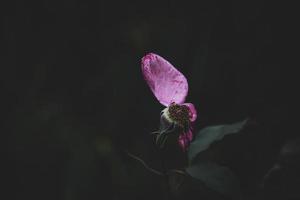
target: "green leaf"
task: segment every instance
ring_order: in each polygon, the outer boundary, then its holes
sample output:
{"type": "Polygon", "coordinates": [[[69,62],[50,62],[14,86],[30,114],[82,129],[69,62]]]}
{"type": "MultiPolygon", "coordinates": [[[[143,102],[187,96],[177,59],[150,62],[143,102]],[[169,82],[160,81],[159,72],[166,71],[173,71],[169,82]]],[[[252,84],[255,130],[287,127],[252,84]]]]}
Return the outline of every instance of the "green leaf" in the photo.
{"type": "Polygon", "coordinates": [[[241,195],[240,185],[239,181],[233,172],[227,167],[218,165],[218,164],[211,162],[201,162],[203,163],[198,163],[187,168],[186,171],[192,177],[201,181],[209,188],[217,192],[222,195],[229,197],[233,199],[239,199],[241,195]]]}
{"type": "Polygon", "coordinates": [[[195,139],[190,145],[188,150],[188,154],[189,162],[192,163],[193,159],[201,152],[209,148],[210,145],[214,142],[220,140],[225,136],[229,134],[238,133],[244,126],[247,123],[248,119],[243,120],[243,121],[228,125],[222,125],[210,126],[203,129],[197,134],[195,139]]]}

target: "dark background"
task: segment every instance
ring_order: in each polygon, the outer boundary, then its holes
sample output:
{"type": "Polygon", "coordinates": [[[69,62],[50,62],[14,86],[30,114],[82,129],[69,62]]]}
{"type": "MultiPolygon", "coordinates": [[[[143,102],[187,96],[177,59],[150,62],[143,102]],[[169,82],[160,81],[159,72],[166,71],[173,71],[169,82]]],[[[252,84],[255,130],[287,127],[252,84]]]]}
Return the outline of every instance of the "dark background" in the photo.
{"type": "MultiPolygon", "coordinates": [[[[196,4],[168,1],[163,2],[91,1],[68,0],[56,1],[47,0],[37,1],[12,0],[1,3],[1,56],[0,63],[1,97],[1,132],[3,140],[2,180],[5,185],[4,199],[58,199],[66,200],[89,199],[167,199],[165,180],[147,171],[140,163],[125,155],[127,151],[144,159],[151,167],[161,170],[160,153],[153,144],[153,138],[148,134],[158,128],[159,114],[163,108],[154,97],[142,77],[139,60],[148,52],[158,53],[177,67],[188,79],[190,91],[187,100],[194,103],[198,110],[196,130],[208,125],[234,122],[249,117],[256,122],[249,135],[227,141],[230,145],[222,147],[226,155],[216,153],[222,161],[236,172],[241,181],[245,199],[297,199],[299,194],[295,180],[299,180],[299,174],[282,174],[263,187],[258,188],[265,174],[277,161],[281,146],[289,139],[293,140],[298,134],[297,99],[299,77],[294,69],[298,67],[296,47],[298,21],[296,15],[296,7],[281,2],[256,0],[247,2],[214,0],[210,1],[200,1],[196,4]],[[287,190],[294,187],[293,191],[287,190]]],[[[174,146],[165,155],[168,168],[183,168],[186,164],[185,155],[174,146]]],[[[197,195],[197,189],[190,191],[195,183],[184,180],[183,188],[177,198],[197,195]]],[[[196,199],[201,197],[203,190],[196,199]]]]}

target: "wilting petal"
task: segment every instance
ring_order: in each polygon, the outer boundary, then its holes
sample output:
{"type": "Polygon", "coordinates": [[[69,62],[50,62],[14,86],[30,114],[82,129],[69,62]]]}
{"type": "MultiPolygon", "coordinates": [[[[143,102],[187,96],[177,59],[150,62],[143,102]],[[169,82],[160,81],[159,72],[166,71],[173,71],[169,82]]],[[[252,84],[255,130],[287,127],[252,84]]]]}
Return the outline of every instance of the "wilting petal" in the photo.
{"type": "Polygon", "coordinates": [[[196,120],[197,116],[197,111],[195,107],[192,103],[184,103],[183,105],[187,106],[189,109],[190,121],[193,122],[196,120]]]}
{"type": "Polygon", "coordinates": [[[166,106],[170,105],[173,102],[179,104],[184,103],[186,97],[188,92],[188,84],[186,79],[183,74],[174,67],[165,59],[158,55],[153,53],[150,53],[142,58],[142,72],[151,90],[160,103],[166,106]]]}
{"type": "Polygon", "coordinates": [[[193,133],[191,128],[186,134],[186,137],[189,143],[191,142],[193,138],[193,133]]]}
{"type": "Polygon", "coordinates": [[[183,151],[185,151],[187,146],[187,141],[184,135],[179,135],[178,142],[179,145],[183,151]]]}
{"type": "Polygon", "coordinates": [[[189,130],[185,133],[180,134],[178,139],[178,143],[180,147],[181,147],[183,151],[186,151],[189,145],[193,138],[193,136],[192,129],[189,130]]]}

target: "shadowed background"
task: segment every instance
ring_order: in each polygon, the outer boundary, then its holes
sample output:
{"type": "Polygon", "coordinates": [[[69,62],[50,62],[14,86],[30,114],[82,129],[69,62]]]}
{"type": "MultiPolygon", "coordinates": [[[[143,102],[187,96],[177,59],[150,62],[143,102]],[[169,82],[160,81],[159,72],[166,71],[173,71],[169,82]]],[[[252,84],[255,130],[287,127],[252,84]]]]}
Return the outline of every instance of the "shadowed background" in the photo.
{"type": "MultiPolygon", "coordinates": [[[[158,128],[160,112],[163,108],[154,97],[142,77],[140,67],[140,58],[149,52],[160,54],[180,70],[188,79],[190,91],[187,100],[197,107],[199,115],[195,126],[196,130],[208,125],[233,122],[249,117],[258,122],[253,134],[246,139],[230,141],[227,149],[230,153],[226,163],[236,170],[248,198],[258,199],[256,189],[265,173],[275,164],[280,148],[287,139],[293,139],[297,134],[296,100],[298,79],[291,67],[296,66],[294,49],[296,36],[296,18],[292,9],[275,2],[259,1],[240,2],[236,1],[199,1],[197,5],[167,1],[162,3],[83,1],[52,1],[48,0],[36,1],[15,0],[1,3],[1,57],[0,61],[1,99],[1,132],[4,140],[3,180],[6,186],[5,199],[59,199],[66,200],[89,199],[166,199],[166,186],[161,178],[148,171],[139,163],[126,155],[127,151],[142,158],[155,169],[161,170],[160,153],[154,145],[150,133],[158,128]]],[[[166,153],[166,165],[170,168],[182,168],[187,164],[183,153],[173,146],[166,153]]],[[[292,192],[282,191],[278,196],[271,183],[270,189],[263,194],[285,199],[292,192]]],[[[280,182],[295,184],[288,179],[280,182]]]]}

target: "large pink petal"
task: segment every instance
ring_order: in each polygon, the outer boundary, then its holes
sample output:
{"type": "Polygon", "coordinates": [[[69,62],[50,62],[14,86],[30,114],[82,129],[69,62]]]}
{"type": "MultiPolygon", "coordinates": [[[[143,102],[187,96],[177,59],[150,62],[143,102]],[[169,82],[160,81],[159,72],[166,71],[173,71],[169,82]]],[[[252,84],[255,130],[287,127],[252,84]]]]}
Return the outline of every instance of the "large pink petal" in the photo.
{"type": "Polygon", "coordinates": [[[150,53],[142,58],[142,72],[151,90],[160,103],[167,106],[174,102],[178,104],[184,103],[186,97],[188,92],[188,84],[186,79],[183,74],[174,67],[165,59],[158,55],[153,53],[150,53]]]}
{"type": "Polygon", "coordinates": [[[187,106],[189,109],[190,121],[193,122],[196,120],[197,116],[197,111],[195,107],[192,103],[184,103],[183,105],[187,106]]]}

